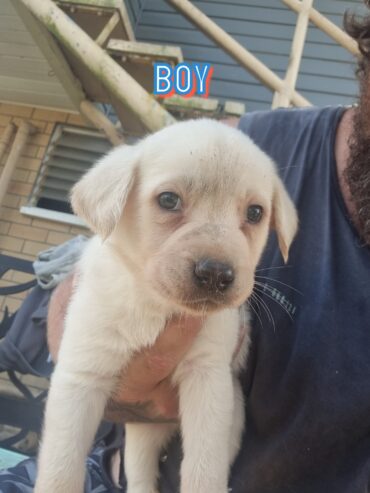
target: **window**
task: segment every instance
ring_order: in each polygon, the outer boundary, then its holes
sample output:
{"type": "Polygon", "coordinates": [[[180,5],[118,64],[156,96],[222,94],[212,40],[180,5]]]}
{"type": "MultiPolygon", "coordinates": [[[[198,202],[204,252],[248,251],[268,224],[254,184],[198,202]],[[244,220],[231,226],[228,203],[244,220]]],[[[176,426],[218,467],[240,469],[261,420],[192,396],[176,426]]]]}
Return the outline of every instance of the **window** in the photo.
{"type": "Polygon", "coordinates": [[[78,225],[83,224],[81,220],[73,215],[70,205],[69,198],[70,189],[87,170],[100,158],[110,150],[112,146],[105,136],[97,131],[66,125],[58,124],[54,131],[37,176],[27,205],[21,208],[21,212],[25,214],[78,225]]]}

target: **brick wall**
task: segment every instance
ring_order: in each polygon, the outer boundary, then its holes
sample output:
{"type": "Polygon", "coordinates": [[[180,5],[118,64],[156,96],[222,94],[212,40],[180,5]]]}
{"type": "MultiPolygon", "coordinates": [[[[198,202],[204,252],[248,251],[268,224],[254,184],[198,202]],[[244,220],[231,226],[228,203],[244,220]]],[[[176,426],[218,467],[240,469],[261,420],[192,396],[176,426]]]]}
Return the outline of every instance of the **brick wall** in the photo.
{"type": "MultiPolygon", "coordinates": [[[[0,138],[8,122],[20,123],[22,119],[29,121],[39,129],[38,133],[30,137],[16,168],[11,181],[0,212],[0,252],[6,254],[22,258],[33,260],[38,252],[51,246],[59,244],[81,233],[86,234],[87,230],[83,228],[22,215],[19,210],[21,206],[25,205],[32,188],[35,178],[55,124],[59,122],[87,126],[79,115],[30,107],[4,104],[0,104],[0,138]]],[[[18,307],[23,295],[15,295],[4,299],[0,299],[0,310],[6,305],[12,311],[18,307]]],[[[26,280],[27,276],[9,272],[0,282],[3,286],[26,280]]],[[[5,153],[1,164],[0,173],[9,153],[5,153]]]]}

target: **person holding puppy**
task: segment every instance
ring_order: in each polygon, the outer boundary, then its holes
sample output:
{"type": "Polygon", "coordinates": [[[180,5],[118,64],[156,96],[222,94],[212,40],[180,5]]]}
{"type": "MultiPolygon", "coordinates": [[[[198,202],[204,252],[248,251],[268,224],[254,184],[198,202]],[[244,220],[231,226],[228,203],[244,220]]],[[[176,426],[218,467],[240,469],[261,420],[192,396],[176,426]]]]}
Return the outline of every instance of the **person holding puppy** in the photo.
{"type": "MultiPolygon", "coordinates": [[[[253,318],[252,344],[247,368],[241,380],[246,399],[246,427],[240,452],[231,472],[230,488],[233,493],[362,493],[370,489],[370,159],[370,17],[359,21],[347,17],[346,29],[359,43],[362,55],[358,71],[360,86],[359,105],[353,108],[289,109],[246,114],[238,124],[278,165],[280,174],[298,209],[300,220],[299,233],[292,247],[288,264],[284,265],[278,250],[276,237],[272,236],[256,275],[255,292],[250,302],[253,318]]],[[[121,379],[122,383],[106,412],[106,417],[119,423],[127,421],[170,421],[178,419],[176,394],[169,384],[170,376],[196,337],[202,322],[195,318],[170,321],[153,347],[137,355],[121,379]]],[[[59,286],[52,299],[49,316],[49,341],[52,354],[56,360],[63,327],[63,317],[70,298],[73,282],[72,278],[59,286]]],[[[180,442],[175,438],[164,452],[161,468],[160,493],[174,493],[178,485],[178,467],[181,457],[180,442]]],[[[32,491],[28,490],[6,490],[0,474],[0,491],[32,491]]]]}

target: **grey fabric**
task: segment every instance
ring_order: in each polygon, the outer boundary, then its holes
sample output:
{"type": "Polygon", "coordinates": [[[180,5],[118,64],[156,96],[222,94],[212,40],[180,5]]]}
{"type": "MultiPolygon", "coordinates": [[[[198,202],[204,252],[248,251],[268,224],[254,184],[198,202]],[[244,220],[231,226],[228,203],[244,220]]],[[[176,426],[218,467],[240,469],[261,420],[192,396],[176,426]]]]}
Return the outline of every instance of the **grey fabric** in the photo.
{"type": "Polygon", "coordinates": [[[14,316],[12,324],[8,332],[4,338],[0,340],[0,372],[10,370],[17,371],[24,374],[32,374],[38,376],[46,377],[50,375],[53,367],[49,357],[49,353],[46,340],[46,326],[48,306],[52,290],[43,290],[37,285],[23,302],[21,306],[14,316]]]}
{"type": "MultiPolygon", "coordinates": [[[[86,471],[84,493],[123,493],[125,490],[125,481],[123,477],[122,481],[122,487],[115,487],[110,477],[110,467],[109,467],[111,455],[122,445],[122,428],[112,425],[107,425],[104,435],[96,441],[97,442],[86,461],[86,471]]],[[[9,469],[4,470],[0,470],[0,493],[33,493],[37,470],[36,458],[30,458],[9,469]]]]}
{"type": "Polygon", "coordinates": [[[86,245],[88,238],[82,235],[79,235],[74,238],[60,245],[41,252],[38,254],[37,259],[33,264],[38,284],[43,289],[51,289],[57,286],[62,280],[66,278],[73,268],[75,264],[79,259],[86,245]]]}

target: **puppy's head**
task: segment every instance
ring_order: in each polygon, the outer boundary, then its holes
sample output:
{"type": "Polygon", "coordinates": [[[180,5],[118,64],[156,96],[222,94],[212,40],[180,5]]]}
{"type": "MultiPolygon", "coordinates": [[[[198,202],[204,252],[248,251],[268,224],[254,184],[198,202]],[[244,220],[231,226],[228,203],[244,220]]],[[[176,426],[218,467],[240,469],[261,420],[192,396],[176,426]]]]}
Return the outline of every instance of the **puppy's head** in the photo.
{"type": "Polygon", "coordinates": [[[276,229],[282,255],[285,261],[297,227],[297,216],[293,205],[276,173],[273,162],[247,137],[239,131],[211,120],[195,120],[175,124],[148,137],[132,147],[125,146],[115,149],[85,175],[72,191],[72,204],[75,212],[83,218],[96,233],[112,242],[136,268],[137,274],[149,289],[163,301],[179,309],[190,312],[211,311],[241,304],[251,293],[254,282],[254,272],[263,250],[271,227],[276,229]]]}

